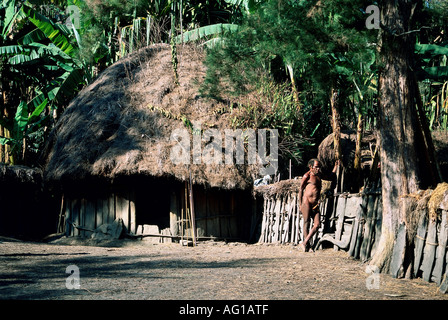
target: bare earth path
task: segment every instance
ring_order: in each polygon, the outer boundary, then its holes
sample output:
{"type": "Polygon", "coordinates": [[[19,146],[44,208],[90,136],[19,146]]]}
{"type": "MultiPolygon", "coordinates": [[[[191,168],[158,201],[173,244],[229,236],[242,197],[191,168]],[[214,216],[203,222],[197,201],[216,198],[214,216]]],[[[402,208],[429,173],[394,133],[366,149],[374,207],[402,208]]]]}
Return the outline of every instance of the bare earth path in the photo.
{"type": "Polygon", "coordinates": [[[436,284],[425,282],[421,279],[394,279],[387,275],[380,274],[375,286],[369,288],[369,275],[365,271],[366,265],[348,257],[345,252],[336,252],[332,249],[320,250],[314,253],[304,253],[289,245],[250,245],[239,243],[228,244],[216,242],[201,243],[194,247],[183,247],[179,244],[150,244],[139,241],[120,241],[106,244],[72,241],[70,245],[59,243],[49,244],[0,240],[0,299],[5,300],[188,300],[328,300],[448,300],[448,295],[438,294],[436,284]],[[70,274],[66,273],[67,266],[76,266],[79,270],[80,288],[69,290],[66,286],[70,274]]]}

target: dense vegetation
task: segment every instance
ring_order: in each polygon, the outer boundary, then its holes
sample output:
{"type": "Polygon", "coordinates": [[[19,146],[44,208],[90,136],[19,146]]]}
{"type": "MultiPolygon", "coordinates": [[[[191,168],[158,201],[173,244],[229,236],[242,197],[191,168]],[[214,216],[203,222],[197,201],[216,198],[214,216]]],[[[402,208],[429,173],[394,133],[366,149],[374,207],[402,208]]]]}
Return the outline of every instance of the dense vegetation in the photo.
{"type": "MultiPolygon", "coordinates": [[[[367,131],[376,127],[378,70],[382,69],[377,58],[379,44],[378,29],[367,29],[366,20],[371,14],[365,10],[373,2],[361,0],[258,0],[184,0],[36,1],[1,0],[0,5],[0,71],[1,75],[0,120],[0,163],[34,165],[50,131],[60,114],[80,89],[92,82],[100,72],[119,59],[143,46],[159,42],[171,42],[175,61],[176,47],[181,42],[195,42],[208,48],[206,63],[209,71],[201,94],[220,98],[222,94],[240,95],[249,92],[259,92],[260,99],[249,105],[238,105],[239,112],[233,123],[235,127],[266,127],[280,129],[280,151],[284,162],[291,158],[297,164],[316,151],[316,144],[335,129],[331,112],[337,112],[340,129],[355,129],[360,126],[367,131]]],[[[432,130],[448,129],[448,44],[446,32],[448,7],[446,1],[426,1],[418,7],[418,29],[412,31],[415,35],[415,66],[420,88],[420,93],[429,126],[432,130]]]]}

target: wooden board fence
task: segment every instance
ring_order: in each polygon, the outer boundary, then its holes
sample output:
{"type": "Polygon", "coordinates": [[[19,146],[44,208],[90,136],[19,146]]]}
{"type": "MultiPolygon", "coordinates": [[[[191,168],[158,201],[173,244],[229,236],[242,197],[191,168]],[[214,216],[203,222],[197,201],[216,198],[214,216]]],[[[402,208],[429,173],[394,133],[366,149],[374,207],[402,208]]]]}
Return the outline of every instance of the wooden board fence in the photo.
{"type": "MultiPolygon", "coordinates": [[[[448,255],[447,251],[448,237],[448,188],[442,195],[441,200],[436,209],[437,216],[430,216],[428,200],[433,190],[426,190],[426,202],[412,203],[412,197],[403,202],[405,212],[412,211],[416,222],[405,221],[401,224],[395,241],[390,264],[389,273],[395,277],[422,277],[425,281],[437,283],[440,292],[444,293],[448,292],[448,255]],[[411,233],[414,239],[408,239],[411,233]]],[[[375,254],[381,234],[382,218],[382,208],[381,193],[376,189],[372,189],[360,194],[342,194],[328,195],[320,204],[322,223],[315,240],[317,250],[323,242],[327,241],[333,244],[335,250],[346,250],[350,256],[363,261],[367,261],[375,254]]],[[[303,220],[298,203],[298,189],[289,192],[269,193],[263,194],[264,200],[261,234],[259,242],[270,243],[287,243],[298,244],[303,238],[302,226],[303,220]]]]}
{"type": "Polygon", "coordinates": [[[303,238],[300,229],[302,219],[298,205],[298,193],[294,192],[283,196],[283,195],[268,196],[264,197],[263,211],[263,215],[261,227],[261,235],[258,242],[265,243],[297,243],[303,238]]]}
{"type": "MultiPolygon", "coordinates": [[[[259,238],[259,243],[299,244],[303,239],[303,218],[299,208],[298,197],[298,192],[285,193],[264,195],[263,210],[263,214],[261,222],[261,234],[259,238]]],[[[354,233],[354,239],[358,238],[362,233],[359,227],[361,219],[357,219],[356,228],[352,228],[346,223],[348,219],[354,219],[361,207],[361,197],[357,194],[352,195],[345,193],[335,196],[327,196],[320,202],[319,207],[321,214],[321,225],[313,240],[315,245],[326,235],[331,234],[334,240],[339,243],[342,241],[347,244],[350,236],[347,232],[354,233]]],[[[359,252],[362,242],[358,242],[357,252],[359,252]]],[[[335,250],[338,250],[340,246],[334,245],[335,250]]],[[[374,242],[369,238],[372,243],[374,242]]]]}
{"type": "MultiPolygon", "coordinates": [[[[319,206],[321,214],[321,225],[313,240],[314,247],[316,248],[326,241],[332,242],[335,250],[347,250],[351,256],[365,260],[369,259],[374,251],[375,236],[379,234],[378,226],[381,219],[381,198],[379,192],[367,192],[363,194],[356,194],[342,193],[334,195],[325,195],[319,206]]],[[[298,188],[290,188],[287,192],[282,188],[278,188],[279,192],[269,192],[263,193],[263,214],[261,222],[261,231],[259,239],[259,243],[298,244],[303,240],[303,220],[298,201],[298,188]]]]}

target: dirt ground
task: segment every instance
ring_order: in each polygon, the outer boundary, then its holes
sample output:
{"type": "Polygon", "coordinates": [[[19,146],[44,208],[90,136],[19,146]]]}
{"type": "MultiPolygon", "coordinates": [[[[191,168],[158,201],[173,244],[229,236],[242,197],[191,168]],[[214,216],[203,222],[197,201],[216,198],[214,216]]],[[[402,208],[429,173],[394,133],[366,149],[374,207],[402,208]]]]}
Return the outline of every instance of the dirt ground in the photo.
{"type": "Polygon", "coordinates": [[[279,245],[209,242],[202,242],[194,247],[185,247],[177,243],[167,244],[150,244],[144,241],[123,240],[112,242],[97,242],[62,239],[58,242],[42,243],[15,241],[8,239],[0,239],[0,299],[5,300],[193,300],[385,300],[448,300],[448,295],[438,293],[436,284],[426,282],[421,279],[396,279],[384,274],[376,274],[376,282],[366,271],[366,264],[348,257],[346,252],[326,249],[315,252],[299,252],[295,246],[279,245]],[[65,271],[76,266],[79,271],[79,289],[68,289],[66,285],[73,287],[73,275],[65,271]]]}

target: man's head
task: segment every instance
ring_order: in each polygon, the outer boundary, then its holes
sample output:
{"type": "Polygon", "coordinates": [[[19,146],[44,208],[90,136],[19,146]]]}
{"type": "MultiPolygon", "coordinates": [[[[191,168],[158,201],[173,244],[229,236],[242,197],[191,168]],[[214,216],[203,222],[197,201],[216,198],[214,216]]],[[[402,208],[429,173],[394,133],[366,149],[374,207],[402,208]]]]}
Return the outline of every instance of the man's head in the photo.
{"type": "Polygon", "coordinates": [[[319,174],[321,169],[320,164],[320,163],[315,157],[308,162],[308,166],[310,169],[311,174],[315,175],[319,174]]]}

